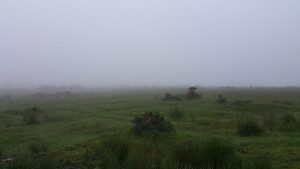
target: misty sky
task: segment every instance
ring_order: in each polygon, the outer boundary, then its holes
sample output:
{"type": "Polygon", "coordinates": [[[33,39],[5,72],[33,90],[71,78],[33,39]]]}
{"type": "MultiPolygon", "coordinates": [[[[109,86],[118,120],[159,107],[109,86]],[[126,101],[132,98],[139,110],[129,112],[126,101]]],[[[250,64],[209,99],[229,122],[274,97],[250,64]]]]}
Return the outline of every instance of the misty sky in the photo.
{"type": "Polygon", "coordinates": [[[21,86],[50,84],[48,85],[75,84],[99,86],[116,85],[232,85],[238,86],[259,85],[271,86],[290,85],[300,85],[300,0],[0,0],[0,85],[8,84],[21,86]]]}

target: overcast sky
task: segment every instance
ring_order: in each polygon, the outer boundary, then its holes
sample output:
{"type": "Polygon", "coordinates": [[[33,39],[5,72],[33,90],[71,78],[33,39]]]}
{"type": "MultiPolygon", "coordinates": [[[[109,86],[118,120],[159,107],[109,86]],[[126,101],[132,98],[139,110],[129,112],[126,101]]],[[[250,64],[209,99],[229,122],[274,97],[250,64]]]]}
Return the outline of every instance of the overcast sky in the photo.
{"type": "Polygon", "coordinates": [[[0,0],[0,85],[6,84],[21,86],[49,84],[50,85],[73,84],[106,86],[111,85],[227,85],[243,86],[252,85],[278,86],[285,85],[300,85],[300,0],[0,0]]]}

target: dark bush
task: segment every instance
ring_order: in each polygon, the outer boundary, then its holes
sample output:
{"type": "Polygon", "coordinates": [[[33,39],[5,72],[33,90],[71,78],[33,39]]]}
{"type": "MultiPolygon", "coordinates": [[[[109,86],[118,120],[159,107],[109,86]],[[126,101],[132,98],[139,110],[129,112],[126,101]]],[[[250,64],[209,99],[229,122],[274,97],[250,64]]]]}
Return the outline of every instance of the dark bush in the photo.
{"type": "Polygon", "coordinates": [[[262,126],[257,122],[252,119],[248,119],[244,121],[238,123],[238,134],[241,136],[255,136],[262,135],[264,132],[264,130],[262,126]]]}
{"type": "Polygon", "coordinates": [[[174,109],[169,112],[169,117],[174,120],[180,120],[184,118],[185,117],[184,114],[184,110],[183,109],[179,107],[175,107],[174,109]]]}
{"type": "Polygon", "coordinates": [[[195,87],[191,87],[187,89],[190,91],[187,92],[186,97],[189,99],[196,99],[202,96],[196,93],[197,88],[195,87]]]}
{"type": "Polygon", "coordinates": [[[38,108],[34,107],[29,107],[31,108],[28,108],[22,111],[23,117],[23,121],[26,123],[24,124],[31,125],[40,123],[38,119],[38,117],[43,111],[38,108]]]}
{"type": "Polygon", "coordinates": [[[158,114],[154,114],[151,112],[145,112],[142,116],[138,117],[135,117],[132,121],[133,125],[133,130],[136,135],[139,135],[144,132],[149,132],[152,134],[158,134],[161,132],[168,132],[172,131],[173,128],[170,122],[166,121],[164,117],[163,116],[158,114]]]}

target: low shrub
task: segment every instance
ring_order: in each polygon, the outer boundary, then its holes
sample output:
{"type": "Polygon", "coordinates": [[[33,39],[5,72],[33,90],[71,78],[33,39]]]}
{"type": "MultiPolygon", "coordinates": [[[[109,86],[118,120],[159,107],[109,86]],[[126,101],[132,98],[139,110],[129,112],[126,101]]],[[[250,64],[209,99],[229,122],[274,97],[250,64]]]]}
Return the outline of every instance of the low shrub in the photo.
{"type": "Polygon", "coordinates": [[[154,114],[151,112],[145,112],[144,114],[139,117],[136,117],[132,120],[133,126],[134,124],[133,128],[132,128],[135,134],[138,135],[142,134],[143,132],[148,133],[149,133],[152,135],[156,135],[163,132],[169,132],[173,130],[173,127],[170,122],[166,121],[164,117],[162,115],[158,114],[154,114]]]}
{"type": "Polygon", "coordinates": [[[40,115],[43,111],[40,109],[36,107],[32,107],[28,108],[22,111],[23,118],[23,122],[24,120],[25,124],[30,125],[32,125],[40,123],[38,119],[38,115],[40,115]]]}
{"type": "Polygon", "coordinates": [[[173,120],[180,120],[184,118],[185,117],[184,114],[184,110],[183,109],[179,107],[175,107],[174,109],[169,112],[169,117],[173,120]]]}
{"type": "Polygon", "coordinates": [[[241,122],[238,122],[238,134],[241,136],[258,136],[263,134],[264,132],[264,128],[257,122],[252,119],[247,119],[241,122]]]}
{"type": "Polygon", "coordinates": [[[190,99],[197,99],[201,97],[201,95],[197,93],[196,92],[197,88],[195,87],[189,87],[188,90],[189,90],[186,95],[187,98],[190,99]]]}

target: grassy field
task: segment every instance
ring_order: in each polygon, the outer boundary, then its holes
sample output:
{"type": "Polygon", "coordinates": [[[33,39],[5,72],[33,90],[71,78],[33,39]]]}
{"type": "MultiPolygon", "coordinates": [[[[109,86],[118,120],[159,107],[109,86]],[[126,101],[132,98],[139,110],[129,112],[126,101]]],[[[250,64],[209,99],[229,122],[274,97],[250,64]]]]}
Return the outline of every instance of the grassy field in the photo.
{"type": "MultiPolygon", "coordinates": [[[[273,168],[280,169],[300,169],[300,88],[200,88],[196,91],[203,96],[198,99],[188,99],[184,97],[188,89],[178,88],[159,88],[160,89],[121,90],[117,91],[95,92],[91,94],[82,94],[78,97],[40,97],[25,95],[13,95],[11,101],[0,101],[0,156],[4,159],[12,157],[16,158],[28,151],[38,154],[34,159],[49,157],[57,159],[66,168],[88,168],[89,164],[94,163],[97,159],[92,162],[86,161],[87,152],[93,150],[93,146],[96,146],[113,135],[124,135],[134,142],[144,143],[154,139],[161,144],[169,145],[178,142],[200,142],[214,138],[219,138],[233,145],[235,153],[245,161],[261,157],[265,157],[271,160],[273,168]],[[135,136],[132,132],[132,121],[135,116],[141,116],[145,111],[162,114],[173,126],[175,131],[157,138],[149,136],[135,136]],[[263,130],[262,134],[251,136],[241,136],[237,129],[239,124],[250,119],[258,124],[263,130]],[[42,110],[38,116],[39,123],[30,125],[26,124],[21,113],[13,112],[17,110],[23,110],[30,107],[36,107],[42,110]],[[163,100],[166,92],[177,97],[173,99],[163,100]],[[226,101],[218,103],[219,93],[226,101]],[[180,115],[171,115],[177,109],[180,115]],[[293,120],[286,119],[291,117],[293,120]]],[[[93,166],[89,168],[97,168],[93,166]]]]}

